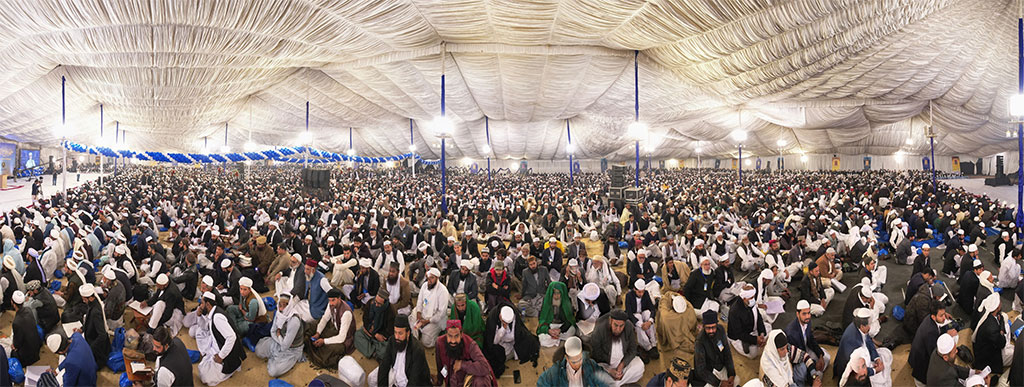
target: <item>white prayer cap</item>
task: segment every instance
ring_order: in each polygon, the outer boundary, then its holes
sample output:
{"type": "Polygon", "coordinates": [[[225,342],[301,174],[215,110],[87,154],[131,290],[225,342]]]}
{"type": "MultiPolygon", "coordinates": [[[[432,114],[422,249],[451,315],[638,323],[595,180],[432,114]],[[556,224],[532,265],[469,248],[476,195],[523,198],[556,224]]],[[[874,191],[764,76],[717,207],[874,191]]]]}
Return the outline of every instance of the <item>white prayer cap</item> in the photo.
{"type": "Polygon", "coordinates": [[[707,228],[705,227],[701,227],[700,230],[700,232],[705,233],[707,232],[707,228]]]}
{"type": "Polygon", "coordinates": [[[304,238],[305,240],[309,240],[312,241],[313,239],[313,237],[311,235],[307,234],[304,238]]]}
{"type": "Polygon", "coordinates": [[[168,276],[166,274],[162,273],[158,275],[156,279],[156,283],[159,285],[164,285],[168,284],[169,280],[168,276]]]}
{"type": "Polygon", "coordinates": [[[277,227],[279,226],[278,222],[274,221],[271,221],[269,224],[270,226],[277,227]]]}
{"type": "Polygon", "coordinates": [[[333,236],[329,236],[327,239],[328,242],[332,242],[336,240],[335,239],[333,236]]]}
{"type": "Polygon", "coordinates": [[[957,232],[958,235],[964,235],[965,233],[963,229],[959,229],[957,232]]]}
{"type": "Polygon", "coordinates": [[[984,377],[979,374],[973,375],[967,378],[964,385],[966,387],[984,386],[986,385],[984,377]]]}
{"type": "Polygon", "coordinates": [[[644,290],[646,285],[646,282],[642,279],[638,278],[634,283],[634,288],[644,290]]]}
{"type": "Polygon", "coordinates": [[[439,277],[440,275],[440,271],[436,268],[432,268],[427,271],[427,275],[430,276],[439,277]]]}
{"type": "Polygon", "coordinates": [[[1005,231],[1004,230],[1001,234],[1002,237],[1009,237],[1009,233],[1005,231]]]}
{"type": "Polygon", "coordinates": [[[739,297],[745,299],[752,298],[754,297],[756,293],[755,289],[745,289],[740,292],[739,297]]]}
{"type": "Polygon", "coordinates": [[[951,336],[945,333],[938,337],[937,342],[937,349],[939,353],[944,355],[950,353],[956,345],[958,340],[958,336],[951,336]]]}
{"type": "Polygon", "coordinates": [[[636,253],[637,257],[641,256],[641,255],[645,257],[646,259],[647,254],[645,249],[639,249],[636,253]]]}
{"type": "Polygon", "coordinates": [[[681,313],[685,312],[686,308],[686,301],[684,297],[680,295],[674,295],[672,298],[672,306],[673,310],[677,313],[681,313]]]}
{"type": "Polygon", "coordinates": [[[48,348],[51,352],[55,353],[59,350],[63,340],[60,334],[55,333],[50,335],[46,339],[46,344],[48,348]]]}
{"type": "Polygon", "coordinates": [[[569,266],[577,266],[579,265],[577,260],[574,258],[573,258],[569,260],[568,263],[569,266]]]}
{"type": "Polygon", "coordinates": [[[980,312],[986,313],[990,313],[996,310],[1000,305],[1000,301],[999,294],[993,292],[980,303],[978,310],[980,312]]]}
{"type": "Polygon", "coordinates": [[[22,291],[18,290],[17,290],[13,293],[12,297],[12,301],[16,304],[20,305],[24,303],[25,299],[25,295],[22,291]]]}
{"type": "Polygon", "coordinates": [[[390,240],[387,240],[383,242],[383,246],[390,246],[392,244],[390,240]]]}
{"type": "Polygon", "coordinates": [[[929,250],[930,248],[929,244],[926,243],[922,245],[922,250],[929,250]]]}
{"type": "Polygon", "coordinates": [[[760,274],[761,279],[773,280],[775,276],[774,275],[773,271],[770,269],[763,269],[760,274]]]}
{"type": "Polygon", "coordinates": [[[826,249],[826,254],[835,254],[836,252],[836,250],[834,248],[830,247],[826,249]]]}
{"type": "Polygon", "coordinates": [[[446,239],[450,242],[455,242],[456,240],[455,238],[450,236],[446,239]]]}
{"type": "Polygon", "coordinates": [[[582,343],[579,337],[573,336],[566,340],[565,347],[565,354],[570,358],[575,358],[579,357],[582,353],[582,343]]]}
{"type": "Polygon", "coordinates": [[[40,254],[37,250],[33,248],[29,248],[28,251],[28,255],[31,256],[35,258],[39,258],[40,254]]]}
{"type": "Polygon", "coordinates": [[[116,275],[113,270],[108,268],[108,269],[104,270],[103,277],[109,280],[114,280],[116,279],[116,275]]]}
{"type": "Polygon", "coordinates": [[[426,250],[429,246],[428,242],[422,241],[418,244],[418,250],[426,250]]]}
{"type": "Polygon", "coordinates": [[[253,281],[251,278],[247,277],[242,277],[239,281],[239,285],[247,288],[251,288],[253,285],[253,281]]]}
{"type": "Polygon", "coordinates": [[[221,261],[220,266],[222,268],[227,268],[231,265],[231,261],[229,259],[225,259],[221,261]]]}
{"type": "Polygon", "coordinates": [[[209,300],[213,302],[216,302],[216,296],[211,292],[208,291],[203,293],[202,298],[205,299],[209,300]]]}
{"type": "Polygon", "coordinates": [[[502,306],[500,313],[500,317],[503,322],[510,324],[514,321],[514,312],[511,307],[507,306],[502,306]]]}
{"type": "Polygon", "coordinates": [[[122,255],[126,255],[127,253],[127,247],[123,245],[119,245],[115,247],[115,253],[121,254],[122,255]]]}
{"type": "Polygon", "coordinates": [[[471,269],[472,265],[472,262],[468,259],[462,259],[460,262],[460,267],[468,269],[471,269]]]}
{"type": "Polygon", "coordinates": [[[362,267],[368,268],[372,266],[372,260],[369,258],[360,258],[359,261],[359,266],[362,267]]]}
{"type": "Polygon", "coordinates": [[[553,244],[557,243],[557,239],[553,237],[552,237],[550,238],[549,239],[549,243],[553,244]]]}
{"type": "Polygon", "coordinates": [[[705,244],[704,240],[702,239],[696,239],[694,243],[694,246],[701,246],[705,244]]]}
{"type": "Polygon", "coordinates": [[[982,223],[979,223],[979,226],[983,228],[987,227],[986,226],[984,222],[980,222],[982,223]]]}
{"type": "Polygon", "coordinates": [[[810,305],[808,301],[806,300],[799,300],[797,304],[796,309],[798,310],[802,310],[809,309],[810,305]]]}
{"type": "Polygon", "coordinates": [[[974,244],[970,244],[968,248],[968,252],[977,252],[978,250],[977,246],[974,244]]]}
{"type": "Polygon", "coordinates": [[[978,268],[983,266],[983,263],[979,260],[973,260],[972,264],[972,268],[978,268]]]}
{"type": "Polygon", "coordinates": [[[15,262],[13,258],[9,255],[5,255],[3,259],[3,265],[6,269],[10,270],[14,270],[15,266],[15,262]]]}
{"type": "Polygon", "coordinates": [[[213,278],[211,277],[212,276],[206,275],[202,278],[202,283],[208,286],[212,287],[214,284],[213,278]]]}
{"type": "Polygon", "coordinates": [[[870,318],[871,314],[870,310],[866,308],[857,308],[854,312],[854,316],[859,318],[863,318],[865,319],[870,318]]]}
{"type": "Polygon", "coordinates": [[[590,282],[584,285],[580,293],[583,299],[591,301],[595,300],[599,297],[600,293],[600,287],[595,283],[590,282]]]}
{"type": "Polygon", "coordinates": [[[219,231],[215,230],[211,232],[211,235],[214,236],[218,236],[220,235],[219,231]]]}
{"type": "Polygon", "coordinates": [[[84,284],[79,287],[79,292],[81,297],[93,297],[95,294],[95,287],[91,284],[86,283],[88,284],[84,284]]]}
{"type": "Polygon", "coordinates": [[[692,230],[688,229],[687,229],[685,233],[687,235],[691,235],[693,234],[692,230]]]}
{"type": "Polygon", "coordinates": [[[58,239],[59,237],[59,233],[56,229],[52,229],[54,230],[51,230],[50,237],[54,239],[58,239]]]}
{"type": "Polygon", "coordinates": [[[870,289],[866,286],[862,285],[860,295],[864,298],[872,298],[872,293],[870,289]]]}

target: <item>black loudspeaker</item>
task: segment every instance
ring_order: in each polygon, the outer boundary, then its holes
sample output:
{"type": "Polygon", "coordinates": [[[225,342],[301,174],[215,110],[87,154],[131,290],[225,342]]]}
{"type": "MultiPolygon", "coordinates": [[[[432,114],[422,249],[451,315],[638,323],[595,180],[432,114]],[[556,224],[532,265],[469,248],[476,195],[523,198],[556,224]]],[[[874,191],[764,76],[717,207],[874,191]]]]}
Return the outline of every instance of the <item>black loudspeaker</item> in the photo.
{"type": "Polygon", "coordinates": [[[328,188],[329,184],[330,176],[330,170],[318,170],[317,173],[317,178],[315,184],[316,188],[328,188]]]}
{"type": "Polygon", "coordinates": [[[1004,157],[1002,156],[996,156],[996,171],[995,176],[998,177],[1004,175],[1004,157]]]}

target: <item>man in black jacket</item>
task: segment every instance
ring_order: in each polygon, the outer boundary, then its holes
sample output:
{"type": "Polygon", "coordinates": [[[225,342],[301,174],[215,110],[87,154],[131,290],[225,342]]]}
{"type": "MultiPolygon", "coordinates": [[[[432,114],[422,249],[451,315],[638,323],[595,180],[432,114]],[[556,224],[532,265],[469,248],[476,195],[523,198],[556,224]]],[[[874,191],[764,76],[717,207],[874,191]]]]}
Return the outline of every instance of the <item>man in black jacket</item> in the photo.
{"type": "Polygon", "coordinates": [[[538,336],[533,334],[525,325],[523,317],[510,302],[503,302],[494,306],[488,316],[485,326],[483,348],[483,353],[496,377],[500,377],[506,369],[505,363],[510,358],[517,358],[521,364],[533,361],[535,365],[539,357],[540,344],[538,336]],[[510,352],[506,348],[505,338],[511,338],[512,343],[510,352]]]}
{"type": "MultiPolygon", "coordinates": [[[[170,322],[169,326],[181,327],[184,314],[184,302],[180,292],[177,286],[168,286],[169,279],[166,274],[157,275],[156,284],[157,289],[150,298],[142,303],[143,307],[151,305],[153,308],[150,314],[148,325],[150,334],[154,331],[157,326],[162,326],[170,322]]],[[[172,333],[176,333],[177,329],[172,329],[172,333]]]]}
{"type": "Polygon", "coordinates": [[[695,344],[693,385],[699,385],[706,384],[716,386],[720,385],[722,381],[728,381],[729,385],[734,385],[736,375],[730,347],[726,342],[727,338],[718,324],[718,313],[709,309],[702,314],[703,331],[697,338],[695,344]]]}
{"type": "Polygon", "coordinates": [[[616,309],[598,319],[595,329],[591,336],[591,358],[604,368],[612,377],[616,385],[635,383],[642,377],[645,368],[641,359],[636,356],[637,344],[635,329],[632,325],[626,312],[620,309],[616,309]],[[614,358],[620,359],[615,365],[609,362],[614,358]]]}
{"type": "Polygon", "coordinates": [[[418,340],[410,340],[411,332],[408,317],[404,315],[398,315],[395,320],[393,335],[389,341],[378,368],[371,372],[367,380],[369,386],[387,387],[392,386],[422,386],[431,385],[430,372],[424,349],[418,340]]]}
{"type": "Polygon", "coordinates": [[[101,303],[96,296],[95,291],[95,287],[91,284],[81,285],[80,292],[83,302],[86,307],[86,311],[82,321],[82,332],[90,347],[97,365],[106,364],[110,351],[110,338],[107,332],[106,323],[106,318],[103,312],[101,303]]]}
{"type": "Polygon", "coordinates": [[[739,354],[751,359],[758,358],[766,344],[768,329],[764,316],[755,302],[756,291],[753,286],[747,284],[729,309],[728,316],[729,323],[727,331],[728,341],[739,354]]]}
{"type": "Polygon", "coordinates": [[[194,385],[193,379],[192,366],[185,346],[179,338],[173,337],[167,327],[158,327],[153,336],[153,349],[159,356],[156,361],[156,372],[154,376],[155,385],[162,386],[180,386],[185,387],[194,385]]]}
{"type": "Polygon", "coordinates": [[[12,298],[12,305],[15,311],[15,316],[12,324],[13,338],[11,352],[11,357],[19,359],[23,366],[29,366],[34,364],[39,360],[42,341],[39,336],[35,320],[30,309],[23,307],[26,296],[19,291],[14,291],[12,298]]]}
{"type": "MultiPolygon", "coordinates": [[[[1007,346],[1005,324],[1001,311],[1000,298],[998,294],[992,293],[981,304],[980,308],[982,315],[972,337],[975,350],[975,357],[972,368],[981,370],[989,366],[993,374],[1002,374],[1004,370],[1004,357],[1008,354],[1013,355],[1006,348],[1013,348],[1007,346]]],[[[993,379],[998,378],[993,375],[993,379]]]]}
{"type": "Polygon", "coordinates": [[[951,329],[943,329],[946,323],[947,315],[944,305],[938,301],[932,301],[930,307],[930,316],[921,322],[914,336],[908,359],[908,363],[912,369],[912,375],[917,383],[927,383],[928,367],[932,353],[936,347],[937,340],[942,333],[948,333],[951,337],[957,334],[955,330],[951,329]]]}

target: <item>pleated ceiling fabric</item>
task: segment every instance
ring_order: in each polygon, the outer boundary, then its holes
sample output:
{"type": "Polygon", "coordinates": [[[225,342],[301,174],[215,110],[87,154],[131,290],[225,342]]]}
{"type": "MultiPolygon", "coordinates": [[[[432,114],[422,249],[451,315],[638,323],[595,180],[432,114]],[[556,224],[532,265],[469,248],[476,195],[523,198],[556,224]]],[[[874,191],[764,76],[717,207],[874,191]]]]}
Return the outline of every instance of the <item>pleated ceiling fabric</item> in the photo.
{"type": "Polygon", "coordinates": [[[228,122],[228,142],[236,152],[249,140],[267,147],[292,145],[305,127],[305,101],[310,101],[310,128],[317,148],[341,153],[349,148],[348,127],[354,127],[353,144],[360,156],[388,156],[409,151],[409,118],[415,120],[412,139],[423,158],[438,158],[440,145],[430,121],[440,113],[440,78],[443,60],[447,81],[447,111],[457,126],[448,150],[452,157],[485,158],[484,116],[490,118],[492,158],[566,159],[565,119],[570,119],[579,158],[631,159],[634,145],[625,132],[634,115],[633,50],[639,50],[640,118],[652,128],[641,148],[658,158],[691,157],[698,146],[706,156],[729,156],[737,150],[728,133],[741,128],[750,132],[744,154],[761,155],[783,152],[891,154],[899,149],[920,155],[928,151],[923,129],[933,116],[938,154],[981,156],[1015,149],[1015,141],[1008,141],[1007,98],[1016,92],[1016,0],[553,0],[240,0],[206,1],[39,0],[4,2],[0,16],[0,136],[19,141],[57,145],[53,128],[60,120],[60,76],[67,76],[70,141],[93,145],[110,145],[115,121],[128,133],[129,148],[142,151],[200,151],[205,137],[218,147],[224,142],[224,123],[228,122]],[[99,104],[104,104],[106,138],[100,138],[99,104]]]}

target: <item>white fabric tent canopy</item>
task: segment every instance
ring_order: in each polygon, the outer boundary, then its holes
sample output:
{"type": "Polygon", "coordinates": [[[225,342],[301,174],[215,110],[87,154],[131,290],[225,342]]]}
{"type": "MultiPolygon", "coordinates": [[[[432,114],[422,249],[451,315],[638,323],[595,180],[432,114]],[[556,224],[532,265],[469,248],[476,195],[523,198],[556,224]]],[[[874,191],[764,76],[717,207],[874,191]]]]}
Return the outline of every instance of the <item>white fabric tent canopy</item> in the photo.
{"type": "Polygon", "coordinates": [[[750,131],[744,154],[777,155],[777,139],[785,140],[784,152],[891,155],[898,150],[925,155],[929,101],[933,109],[937,155],[988,155],[1017,148],[1003,136],[1009,128],[1006,103],[1016,88],[1016,1],[924,0],[686,0],[443,1],[435,0],[244,0],[209,2],[158,1],[9,1],[0,11],[0,135],[17,141],[56,145],[59,140],[52,129],[60,120],[60,76],[67,76],[69,140],[90,145],[111,145],[116,120],[127,133],[128,149],[201,152],[204,136],[219,149],[228,122],[228,142],[234,152],[249,140],[267,147],[292,145],[304,127],[305,102],[310,100],[310,127],[316,147],[340,153],[349,148],[348,127],[354,127],[353,144],[359,156],[388,156],[407,152],[410,144],[409,118],[414,120],[413,140],[423,158],[439,158],[439,143],[429,122],[440,112],[441,44],[446,42],[447,108],[457,128],[448,148],[451,157],[485,158],[484,116],[490,117],[491,156],[550,160],[567,158],[565,119],[570,120],[579,158],[631,159],[634,143],[624,135],[633,115],[633,51],[639,50],[640,118],[652,128],[642,147],[653,149],[654,158],[690,158],[698,145],[704,155],[726,157],[736,152],[728,133],[740,128],[750,131]],[[100,138],[99,104],[104,106],[105,138],[100,138]]]}

